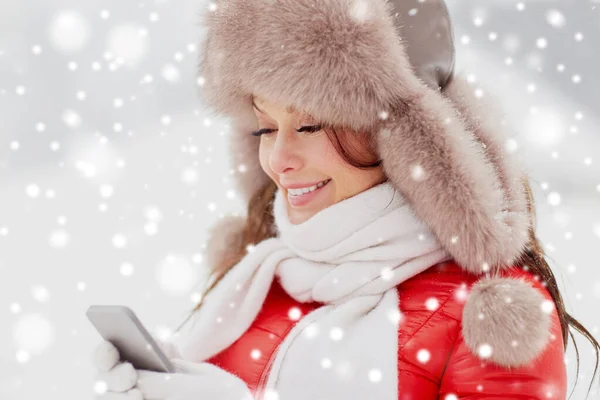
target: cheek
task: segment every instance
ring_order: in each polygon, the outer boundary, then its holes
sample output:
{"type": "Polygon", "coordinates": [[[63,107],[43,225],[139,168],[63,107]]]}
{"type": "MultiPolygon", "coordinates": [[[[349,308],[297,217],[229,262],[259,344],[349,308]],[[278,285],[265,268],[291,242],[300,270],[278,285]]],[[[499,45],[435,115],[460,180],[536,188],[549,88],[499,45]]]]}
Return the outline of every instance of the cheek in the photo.
{"type": "Polygon", "coordinates": [[[333,178],[339,177],[349,171],[349,166],[331,143],[327,140],[321,144],[320,148],[314,151],[314,161],[319,165],[321,170],[327,175],[333,178]]]}
{"type": "Polygon", "coordinates": [[[355,173],[350,165],[346,162],[326,136],[314,141],[314,146],[312,145],[305,149],[306,159],[306,166],[310,166],[310,170],[317,172],[317,176],[326,176],[333,179],[338,185],[343,183],[348,179],[348,175],[355,173]]]}

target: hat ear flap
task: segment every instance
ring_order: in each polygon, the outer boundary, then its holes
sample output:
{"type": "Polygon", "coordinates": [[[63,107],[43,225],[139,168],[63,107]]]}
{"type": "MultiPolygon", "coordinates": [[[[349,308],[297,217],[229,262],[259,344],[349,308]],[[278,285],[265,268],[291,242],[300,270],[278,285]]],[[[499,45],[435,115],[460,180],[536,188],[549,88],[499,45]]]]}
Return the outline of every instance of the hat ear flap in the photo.
{"type": "MultiPolygon", "coordinates": [[[[499,155],[489,156],[486,143],[496,143],[497,132],[484,130],[484,124],[470,125],[468,117],[472,111],[467,102],[463,102],[462,114],[455,106],[453,98],[444,96],[422,84],[413,86],[410,95],[398,99],[382,126],[377,139],[385,173],[396,187],[406,196],[417,216],[426,222],[458,264],[470,272],[481,273],[510,266],[523,250],[527,240],[529,218],[524,213],[519,202],[516,210],[504,189],[508,187],[511,194],[518,190],[509,186],[520,183],[511,181],[512,176],[505,176],[505,169],[499,167],[498,163],[509,163],[499,155]]],[[[454,86],[453,95],[462,94],[465,87],[454,86]]]]}
{"type": "MultiPolygon", "coordinates": [[[[502,217],[506,219],[508,225],[514,228],[519,232],[526,232],[532,222],[528,210],[528,199],[525,187],[526,175],[523,164],[518,158],[518,154],[507,148],[507,141],[510,137],[508,124],[503,117],[502,108],[496,98],[483,91],[481,96],[476,96],[476,89],[462,76],[458,75],[454,77],[443,90],[442,94],[451,101],[461,115],[466,128],[473,133],[484,149],[486,157],[493,165],[497,173],[507,206],[507,213],[502,217]]],[[[519,252],[518,248],[512,252],[519,252]]]]}

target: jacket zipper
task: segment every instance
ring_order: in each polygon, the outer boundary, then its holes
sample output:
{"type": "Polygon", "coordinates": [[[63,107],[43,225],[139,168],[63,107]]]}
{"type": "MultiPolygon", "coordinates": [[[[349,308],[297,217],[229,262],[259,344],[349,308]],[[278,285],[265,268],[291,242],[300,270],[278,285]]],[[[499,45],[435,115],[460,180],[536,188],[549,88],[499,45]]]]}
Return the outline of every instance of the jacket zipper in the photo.
{"type": "Polygon", "coordinates": [[[254,400],[264,400],[265,389],[267,379],[271,371],[271,367],[281,347],[281,344],[289,334],[299,321],[298,319],[295,324],[291,325],[284,333],[281,338],[278,345],[271,355],[262,373],[258,383],[257,388],[258,398],[254,400]]]}
{"type": "Polygon", "coordinates": [[[256,400],[264,400],[264,394],[266,382],[268,376],[270,372],[271,366],[275,358],[280,346],[281,341],[277,348],[273,352],[268,361],[265,368],[262,373],[257,386],[257,392],[258,396],[256,400]]]}
{"type": "Polygon", "coordinates": [[[314,309],[304,314],[304,311],[301,319],[300,319],[290,326],[288,328],[283,334],[277,347],[273,352],[268,361],[265,368],[262,373],[258,383],[256,393],[258,394],[258,398],[254,400],[265,400],[264,398],[266,382],[267,378],[271,371],[271,366],[275,359],[281,347],[281,344],[286,338],[293,329],[300,321],[303,318],[315,311],[317,309],[314,309]]]}

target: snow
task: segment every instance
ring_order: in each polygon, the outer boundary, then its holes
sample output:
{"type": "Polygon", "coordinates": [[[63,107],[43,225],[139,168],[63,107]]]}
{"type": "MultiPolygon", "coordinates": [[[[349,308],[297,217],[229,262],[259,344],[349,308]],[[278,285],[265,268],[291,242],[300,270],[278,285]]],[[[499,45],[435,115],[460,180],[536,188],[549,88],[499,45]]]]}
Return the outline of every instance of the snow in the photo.
{"type": "MultiPolygon", "coordinates": [[[[0,398],[14,400],[41,398],[90,399],[103,388],[95,378],[88,355],[99,337],[84,315],[89,304],[130,304],[148,327],[174,327],[201,298],[201,284],[208,268],[202,250],[208,228],[223,214],[246,211],[230,174],[248,172],[250,165],[230,165],[225,141],[233,134],[229,119],[213,116],[196,93],[209,83],[196,73],[201,31],[197,17],[201,8],[216,12],[218,4],[206,0],[175,4],[171,1],[91,3],[50,1],[37,3],[8,2],[0,16],[0,25],[7,32],[18,32],[0,41],[0,183],[0,276],[4,277],[0,298],[1,343],[0,398]]],[[[599,33],[597,24],[599,9],[587,2],[482,1],[447,2],[455,22],[456,70],[465,72],[481,100],[497,93],[513,124],[504,142],[505,150],[521,155],[530,173],[537,207],[537,229],[570,312],[598,336],[597,305],[600,300],[600,271],[595,266],[594,250],[600,241],[600,144],[597,102],[600,80],[594,79],[599,33]]],[[[583,398],[593,366],[592,351],[580,351],[582,373],[572,398],[583,398]]],[[[357,0],[350,16],[355,23],[368,23],[370,1],[357,0]]],[[[308,338],[324,333],[332,340],[343,340],[343,332],[322,332],[312,324],[302,332],[308,338]]],[[[344,376],[352,376],[349,366],[329,360],[323,366],[344,376]]],[[[571,339],[568,350],[570,389],[574,386],[575,356],[571,339]]],[[[403,313],[391,309],[388,315],[391,324],[402,324],[403,313]]],[[[421,349],[415,356],[424,364],[430,360],[432,349],[421,349]]],[[[388,379],[374,368],[362,379],[388,379]]],[[[300,310],[289,309],[289,319],[302,319],[300,310]]],[[[415,165],[413,180],[427,173],[415,165]]],[[[409,18],[423,16],[417,3],[409,18]]],[[[389,109],[379,113],[381,120],[389,119],[389,109]]],[[[468,293],[464,288],[455,295],[464,300],[468,293]]],[[[588,346],[584,338],[576,335],[579,346],[588,346]]],[[[435,298],[424,306],[435,310],[435,298]]],[[[597,390],[588,399],[600,399],[597,390]]],[[[392,275],[388,268],[381,275],[392,275]]]]}

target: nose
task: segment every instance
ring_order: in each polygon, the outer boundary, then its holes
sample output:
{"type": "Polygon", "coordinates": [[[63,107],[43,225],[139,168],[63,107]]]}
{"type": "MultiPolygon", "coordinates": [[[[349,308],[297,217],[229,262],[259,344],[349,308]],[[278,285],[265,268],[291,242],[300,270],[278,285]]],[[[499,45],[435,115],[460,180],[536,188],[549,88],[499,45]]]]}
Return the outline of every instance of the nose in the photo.
{"type": "Polygon", "coordinates": [[[295,135],[293,131],[285,131],[281,129],[275,134],[275,138],[269,156],[269,166],[274,173],[282,174],[297,170],[301,168],[303,164],[303,159],[299,145],[295,140],[295,135]]]}

